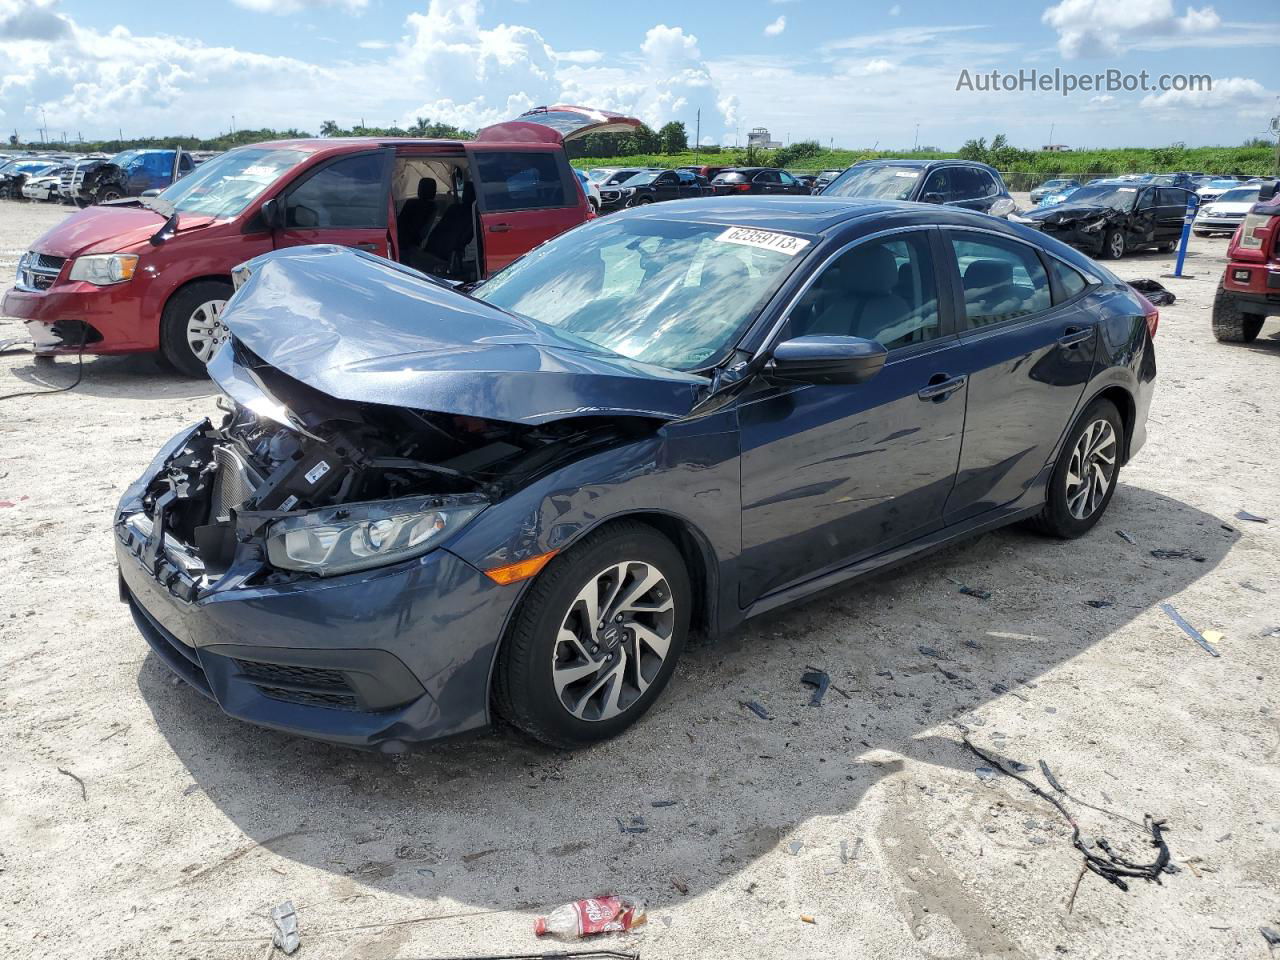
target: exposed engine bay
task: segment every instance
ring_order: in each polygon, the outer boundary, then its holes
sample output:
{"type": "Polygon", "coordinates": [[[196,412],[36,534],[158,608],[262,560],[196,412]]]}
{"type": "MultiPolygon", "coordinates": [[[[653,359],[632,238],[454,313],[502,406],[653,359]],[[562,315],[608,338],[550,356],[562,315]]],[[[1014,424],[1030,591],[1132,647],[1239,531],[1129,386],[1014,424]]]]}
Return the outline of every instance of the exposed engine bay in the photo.
{"type": "MultiPolygon", "coordinates": [[[[438,533],[453,516],[471,516],[547,470],[591,452],[651,432],[656,422],[642,418],[572,417],[535,426],[332,398],[262,363],[253,370],[263,388],[280,403],[288,423],[262,415],[225,397],[219,403],[227,414],[217,426],[205,420],[152,478],[141,498],[143,511],[125,520],[138,544],[147,544],[156,570],[167,561],[183,576],[169,588],[190,600],[222,579],[255,585],[282,582],[308,574],[276,563],[276,543],[269,543],[273,525],[291,524],[296,538],[335,538],[329,528],[358,510],[375,516],[360,535],[367,539],[370,531],[424,541],[431,531],[400,530],[380,504],[411,505],[414,518],[425,517],[438,533]]],[[[316,567],[313,572],[344,572],[316,567]]]]}

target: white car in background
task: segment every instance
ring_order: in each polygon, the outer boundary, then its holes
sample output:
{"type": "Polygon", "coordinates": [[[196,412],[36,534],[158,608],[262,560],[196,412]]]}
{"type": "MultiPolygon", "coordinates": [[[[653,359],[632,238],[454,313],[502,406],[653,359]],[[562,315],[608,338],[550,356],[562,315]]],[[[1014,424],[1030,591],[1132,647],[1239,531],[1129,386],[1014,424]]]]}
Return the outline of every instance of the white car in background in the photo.
{"type": "Polygon", "coordinates": [[[600,190],[597,182],[584,172],[575,168],[574,171],[593,211],[598,214],[600,210],[601,202],[600,190]]]}
{"type": "Polygon", "coordinates": [[[1240,225],[1254,204],[1259,201],[1260,184],[1238,186],[1225,191],[1212,200],[1201,203],[1193,223],[1193,231],[1198,236],[1208,236],[1214,233],[1224,233],[1233,234],[1240,225]]]}
{"type": "Polygon", "coordinates": [[[57,200],[61,199],[58,192],[61,173],[55,172],[27,178],[21,189],[22,196],[26,199],[36,201],[47,201],[51,199],[57,200]]]}
{"type": "Polygon", "coordinates": [[[1241,185],[1239,181],[1232,178],[1215,178],[1197,189],[1196,193],[1201,206],[1218,199],[1224,193],[1241,185]]]}

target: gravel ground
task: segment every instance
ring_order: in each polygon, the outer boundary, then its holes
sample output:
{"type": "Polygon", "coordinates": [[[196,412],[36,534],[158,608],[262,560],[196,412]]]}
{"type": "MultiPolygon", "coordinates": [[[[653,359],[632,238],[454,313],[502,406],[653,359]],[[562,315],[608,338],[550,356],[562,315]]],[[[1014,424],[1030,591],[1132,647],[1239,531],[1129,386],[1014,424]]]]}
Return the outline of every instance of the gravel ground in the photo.
{"type": "MultiPolygon", "coordinates": [[[[7,958],[261,958],[268,949],[270,906],[291,898],[299,909],[304,958],[440,957],[535,950],[531,921],[541,908],[609,889],[648,901],[649,925],[610,944],[646,957],[1095,958],[1268,958],[1259,925],[1280,926],[1280,697],[1275,680],[1280,639],[1280,418],[1275,394],[1280,330],[1272,321],[1254,346],[1216,344],[1208,315],[1226,241],[1192,239],[1191,280],[1169,281],[1180,301],[1161,310],[1158,383],[1147,446],[1126,470],[1105,522],[1080,542],[1051,542],[1017,529],[986,535],[869,582],[841,590],[688,652],[660,706],[622,739],[577,754],[551,753],[503,731],[392,760],[290,738],[227,719],[152,658],[117,597],[109,522],[114,501],[171,433],[215,409],[210,385],[161,373],[152,357],[87,359],[82,383],[68,394],[7,400],[0,410],[0,873],[0,941],[7,958]],[[1010,778],[977,776],[981,762],[959,745],[955,720],[970,725],[976,743],[1033,766],[1043,758],[1072,796],[1131,818],[1166,817],[1176,873],[1123,892],[1086,873],[1070,905],[1082,861],[1056,811],[1010,778]],[[1165,618],[1159,603],[1170,602],[1197,628],[1221,632],[1215,660],[1165,618]],[[809,663],[829,671],[835,686],[815,709],[799,677],[809,663]],[[1156,547],[1190,549],[1204,561],[1153,559],[1156,547]],[[616,818],[644,817],[647,833],[621,833],[616,818]],[[1241,508],[1275,519],[1266,525],[1232,519],[1241,508]],[[957,593],[960,582],[992,591],[988,601],[957,593]],[[773,715],[766,722],[738,705],[754,699],[773,715]]],[[[64,209],[0,202],[0,276],[11,277],[17,257],[64,209]]],[[[71,380],[74,362],[44,368],[20,352],[0,357],[0,393],[71,380]]],[[[1084,830],[1145,861],[1152,854],[1133,825],[1068,800],[1084,830]]],[[[1167,255],[1130,257],[1120,275],[1155,277],[1171,268],[1167,255]]],[[[0,319],[0,338],[21,335],[20,325],[0,319]]]]}

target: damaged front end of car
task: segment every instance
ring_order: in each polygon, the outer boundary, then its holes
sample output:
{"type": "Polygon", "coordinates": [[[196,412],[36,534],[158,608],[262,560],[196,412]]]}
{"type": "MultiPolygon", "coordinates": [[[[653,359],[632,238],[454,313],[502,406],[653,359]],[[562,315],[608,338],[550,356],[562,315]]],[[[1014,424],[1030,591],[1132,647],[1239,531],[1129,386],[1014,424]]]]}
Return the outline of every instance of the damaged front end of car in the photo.
{"type": "Polygon", "coordinates": [[[1108,206],[1077,206],[1060,205],[1033,211],[1026,215],[1026,219],[1033,221],[1042,232],[1072,246],[1094,254],[1101,252],[1107,232],[1112,229],[1124,229],[1128,222],[1128,215],[1122,210],[1108,206]]]}

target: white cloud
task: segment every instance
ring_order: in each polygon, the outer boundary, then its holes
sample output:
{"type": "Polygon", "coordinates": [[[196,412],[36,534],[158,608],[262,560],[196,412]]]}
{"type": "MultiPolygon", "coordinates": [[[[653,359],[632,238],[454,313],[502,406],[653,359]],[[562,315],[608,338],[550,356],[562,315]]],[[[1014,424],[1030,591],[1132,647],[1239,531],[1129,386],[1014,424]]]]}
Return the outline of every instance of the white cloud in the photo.
{"type": "Polygon", "coordinates": [[[763,32],[765,36],[774,37],[783,33],[786,29],[787,21],[785,15],[780,15],[772,22],[766,25],[763,32]]]}
{"type": "Polygon", "coordinates": [[[888,13],[889,17],[896,17],[900,15],[902,11],[901,5],[895,4],[889,8],[888,13]]]}
{"type": "Polygon", "coordinates": [[[896,69],[895,64],[884,58],[874,58],[867,61],[854,71],[867,75],[873,75],[891,72],[896,69]]]}
{"type": "Polygon", "coordinates": [[[1183,16],[1178,16],[1171,0],[1063,0],[1043,12],[1042,21],[1058,33],[1057,49],[1066,58],[1086,57],[1117,53],[1131,43],[1155,36],[1179,34],[1197,36],[1216,29],[1221,21],[1213,7],[1196,8],[1188,6],[1183,16]]]}
{"type": "Polygon", "coordinates": [[[588,49],[568,51],[555,51],[555,60],[560,63],[574,63],[587,64],[596,63],[604,59],[605,54],[600,51],[588,49]]]}
{"type": "Polygon", "coordinates": [[[363,49],[376,50],[381,50],[390,48],[392,44],[386,41],[368,40],[358,42],[358,46],[363,49]]]}
{"type": "Polygon", "coordinates": [[[1251,78],[1230,77],[1216,79],[1209,90],[1171,90],[1145,96],[1139,105],[1149,108],[1182,108],[1209,109],[1225,108],[1258,107],[1269,102],[1273,96],[1257,81],[1251,78]]]}
{"type": "Polygon", "coordinates": [[[359,12],[367,8],[369,0],[232,0],[236,5],[255,12],[282,15],[292,14],[311,9],[340,6],[352,12],[359,12]]]}

